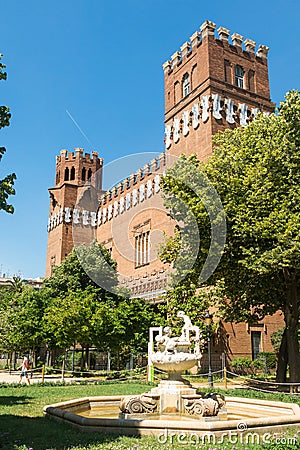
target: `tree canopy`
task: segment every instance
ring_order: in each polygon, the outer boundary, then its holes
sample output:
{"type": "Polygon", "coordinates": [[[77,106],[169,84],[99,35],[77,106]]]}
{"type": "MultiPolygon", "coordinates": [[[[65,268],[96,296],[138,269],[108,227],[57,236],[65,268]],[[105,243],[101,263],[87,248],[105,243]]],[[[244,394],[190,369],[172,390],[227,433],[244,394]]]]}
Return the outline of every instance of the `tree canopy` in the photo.
{"type": "Polygon", "coordinates": [[[44,346],[52,353],[63,352],[77,343],[85,350],[81,363],[82,368],[87,364],[89,348],[94,347],[102,351],[108,350],[117,356],[118,366],[121,359],[125,359],[132,353],[147,352],[148,328],[157,323],[154,306],[140,299],[127,298],[117,293],[118,279],[106,271],[104,261],[114,268],[116,265],[108,251],[95,241],[88,246],[83,245],[73,250],[64,260],[61,265],[54,268],[53,275],[45,280],[41,289],[37,291],[16,279],[8,286],[0,290],[0,325],[1,329],[0,344],[0,349],[7,352],[31,350],[32,354],[44,346]],[[90,272],[100,274],[102,269],[100,264],[104,264],[103,275],[116,293],[109,292],[100,287],[85,272],[86,266],[90,272]],[[81,267],[82,258],[84,258],[85,268],[81,267]],[[99,258],[99,251],[104,256],[99,258]]]}

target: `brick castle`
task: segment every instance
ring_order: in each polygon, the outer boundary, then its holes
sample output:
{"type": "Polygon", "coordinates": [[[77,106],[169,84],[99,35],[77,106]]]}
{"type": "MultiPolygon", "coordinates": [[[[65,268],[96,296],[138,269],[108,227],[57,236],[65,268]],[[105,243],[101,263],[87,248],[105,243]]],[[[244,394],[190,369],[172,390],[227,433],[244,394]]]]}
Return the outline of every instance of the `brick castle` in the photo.
{"type": "MultiPolygon", "coordinates": [[[[175,223],[165,211],[160,194],[160,178],[165,169],[169,157],[196,153],[200,160],[206,161],[212,153],[212,137],[216,132],[247,125],[259,111],[269,115],[275,110],[270,98],[268,71],[268,47],[261,45],[256,49],[256,43],[236,33],[231,34],[226,28],[219,27],[217,37],[214,23],[207,21],[163,65],[165,92],[165,152],[144,167],[132,174],[108,191],[102,191],[102,171],[103,161],[95,151],[90,156],[78,147],[73,153],[62,149],[56,160],[56,186],[50,189],[50,211],[48,225],[48,243],[46,269],[46,276],[51,275],[53,266],[60,264],[76,243],[89,242],[94,238],[110,251],[113,258],[117,261],[120,283],[130,289],[133,295],[159,302],[166,289],[170,267],[159,260],[157,250],[165,232],[168,236],[173,233],[175,223]]],[[[255,357],[258,351],[273,351],[270,340],[270,334],[285,325],[279,312],[254,325],[227,323],[222,323],[223,339],[214,346],[215,356],[213,360],[216,368],[220,365],[220,353],[225,352],[229,359],[239,356],[255,357]]]]}

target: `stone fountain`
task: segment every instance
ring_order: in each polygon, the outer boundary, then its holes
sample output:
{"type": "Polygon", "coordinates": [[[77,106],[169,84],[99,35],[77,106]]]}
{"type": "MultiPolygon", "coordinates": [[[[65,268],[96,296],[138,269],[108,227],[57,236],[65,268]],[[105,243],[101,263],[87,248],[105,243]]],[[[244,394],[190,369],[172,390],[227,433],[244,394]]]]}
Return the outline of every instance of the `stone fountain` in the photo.
{"type": "Polygon", "coordinates": [[[168,379],[161,381],[158,387],[154,388],[149,392],[136,396],[127,396],[122,399],[120,404],[121,418],[145,418],[150,415],[156,414],[161,416],[166,415],[194,416],[196,418],[217,416],[220,409],[224,407],[225,403],[224,399],[221,395],[213,394],[205,395],[201,393],[197,393],[197,389],[191,386],[189,382],[182,378],[182,373],[196,366],[200,367],[200,363],[202,356],[200,348],[204,343],[201,332],[198,326],[193,325],[189,317],[183,311],[179,311],[177,317],[182,319],[184,323],[182,328],[181,335],[172,337],[172,329],[167,326],[163,328],[155,338],[156,346],[155,350],[150,352],[149,357],[152,364],[158,369],[168,374],[168,379]]]}
{"type": "Polygon", "coordinates": [[[171,327],[152,327],[153,334],[149,347],[149,361],[158,369],[168,374],[168,379],[162,380],[158,386],[141,395],[129,396],[109,396],[81,398],[44,406],[44,414],[48,417],[73,426],[83,431],[119,434],[139,436],[144,435],[156,435],[160,443],[166,443],[168,438],[178,437],[178,442],[182,443],[182,436],[193,438],[192,443],[222,443],[225,435],[241,433],[246,429],[250,434],[259,433],[270,436],[270,430],[277,431],[292,426],[300,426],[300,408],[297,404],[233,397],[226,397],[226,409],[223,395],[200,393],[182,378],[182,373],[200,364],[203,340],[199,328],[192,325],[190,318],[181,310],[178,315],[184,322],[180,336],[172,336],[171,327]],[[159,334],[154,338],[154,332],[159,334]]]}

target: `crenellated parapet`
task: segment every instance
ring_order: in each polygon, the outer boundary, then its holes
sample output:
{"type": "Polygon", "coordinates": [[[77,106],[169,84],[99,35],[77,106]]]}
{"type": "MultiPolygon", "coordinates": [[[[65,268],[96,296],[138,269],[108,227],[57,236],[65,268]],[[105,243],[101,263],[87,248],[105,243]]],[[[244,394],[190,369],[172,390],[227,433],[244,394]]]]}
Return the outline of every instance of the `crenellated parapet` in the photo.
{"type": "Polygon", "coordinates": [[[103,165],[103,159],[98,157],[98,152],[94,151],[93,150],[91,154],[89,153],[85,153],[84,155],[84,149],[82,148],[75,148],[73,153],[65,149],[60,150],[60,155],[56,156],[56,163],[60,163],[64,161],[72,161],[81,160],[82,162],[93,163],[93,161],[97,161],[99,158],[99,160],[103,165]]]}
{"type": "MultiPolygon", "coordinates": [[[[180,64],[187,58],[190,58],[198,49],[206,39],[211,40],[220,41],[223,45],[227,45],[233,53],[237,48],[254,56],[255,52],[256,43],[248,38],[244,40],[243,36],[235,32],[230,37],[230,32],[228,29],[221,26],[217,29],[217,36],[216,33],[216,24],[207,20],[200,26],[200,31],[195,31],[190,38],[190,40],[185,42],[171,57],[169,61],[168,59],[163,65],[164,74],[170,74],[173,69],[180,64]]],[[[269,48],[264,45],[260,45],[257,50],[256,55],[258,58],[267,59],[269,48]]]]}
{"type": "Polygon", "coordinates": [[[55,184],[56,186],[61,185],[64,183],[70,183],[76,185],[81,185],[87,182],[95,174],[97,174],[98,182],[98,186],[101,185],[102,177],[100,173],[103,165],[103,159],[98,157],[98,152],[94,151],[90,153],[84,153],[84,148],[75,148],[72,153],[65,149],[62,149],[56,159],[56,177],[55,184]]]}

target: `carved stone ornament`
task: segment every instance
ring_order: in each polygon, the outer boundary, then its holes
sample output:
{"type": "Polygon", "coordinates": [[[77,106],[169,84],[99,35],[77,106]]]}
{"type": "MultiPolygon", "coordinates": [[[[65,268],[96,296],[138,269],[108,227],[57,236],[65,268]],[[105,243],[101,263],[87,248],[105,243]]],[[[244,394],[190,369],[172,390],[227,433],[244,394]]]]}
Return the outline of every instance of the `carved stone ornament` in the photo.
{"type": "Polygon", "coordinates": [[[209,118],[209,99],[208,95],[206,95],[201,98],[202,116],[202,120],[204,124],[209,118]]]}
{"type": "Polygon", "coordinates": [[[203,399],[198,395],[193,398],[188,398],[184,399],[184,404],[185,412],[190,415],[195,415],[205,417],[216,416],[221,408],[225,405],[225,400],[223,396],[218,394],[207,394],[203,399]]]}
{"type": "Polygon", "coordinates": [[[165,142],[167,150],[171,145],[172,141],[171,140],[171,125],[167,125],[165,128],[166,140],[165,142]]]}
{"type": "Polygon", "coordinates": [[[183,135],[186,136],[189,132],[189,111],[185,111],[182,116],[183,124],[183,135]]]}
{"type": "Polygon", "coordinates": [[[226,119],[228,123],[233,124],[235,123],[234,114],[234,103],[232,99],[225,99],[226,111],[226,119]]]}
{"type": "Polygon", "coordinates": [[[196,129],[199,125],[199,107],[197,103],[195,103],[192,108],[193,118],[193,128],[196,129]]]}
{"type": "Polygon", "coordinates": [[[218,94],[212,94],[213,102],[213,117],[219,120],[220,119],[222,119],[221,110],[221,96],[218,94]]]}
{"type": "Polygon", "coordinates": [[[240,125],[243,126],[247,126],[248,114],[247,116],[248,108],[246,104],[239,104],[240,116],[240,125]]]}
{"type": "Polygon", "coordinates": [[[180,134],[180,119],[176,118],[177,119],[174,119],[174,141],[176,144],[179,140],[180,136],[179,132],[180,134]]]}
{"type": "Polygon", "coordinates": [[[150,396],[144,394],[137,396],[127,396],[122,399],[120,403],[120,410],[124,413],[131,414],[152,413],[157,411],[158,407],[158,401],[150,396]]]}
{"type": "Polygon", "coordinates": [[[96,227],[97,225],[97,214],[98,213],[94,212],[89,213],[91,214],[91,225],[92,227],[96,227]]]}

